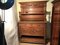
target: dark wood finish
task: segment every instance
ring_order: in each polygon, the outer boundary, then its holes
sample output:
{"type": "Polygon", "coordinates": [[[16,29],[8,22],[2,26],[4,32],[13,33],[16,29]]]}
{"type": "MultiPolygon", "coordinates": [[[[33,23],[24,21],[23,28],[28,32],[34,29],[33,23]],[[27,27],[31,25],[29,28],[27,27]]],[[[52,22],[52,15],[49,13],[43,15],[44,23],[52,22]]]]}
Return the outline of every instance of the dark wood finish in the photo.
{"type": "Polygon", "coordinates": [[[20,21],[18,25],[18,34],[20,39],[21,38],[21,40],[20,40],[21,42],[34,42],[34,43],[45,43],[45,31],[46,31],[46,15],[45,14],[46,14],[46,3],[47,1],[38,1],[37,2],[35,1],[35,2],[20,2],[20,5],[21,5],[21,12],[19,12],[20,21]],[[27,38],[32,36],[36,36],[37,38],[33,37],[32,38],[27,38]],[[38,37],[41,37],[41,36],[44,37],[43,39],[39,38],[38,37]],[[29,36],[27,37],[27,36],[29,36]],[[37,37],[37,36],[39,36],[37,37]],[[20,14],[21,14],[21,15],[20,14]],[[24,37],[25,36],[25,37],[24,37]]]}
{"type": "Polygon", "coordinates": [[[20,18],[21,21],[46,21],[46,16],[44,15],[21,15],[20,18]]]}
{"type": "Polygon", "coordinates": [[[36,24],[32,23],[22,23],[20,24],[19,25],[19,29],[21,34],[19,35],[24,35],[37,36],[45,36],[45,29],[46,31],[45,27],[46,29],[46,24],[44,23],[38,23],[40,24],[36,23],[38,24],[34,23],[36,24]]]}
{"type": "Polygon", "coordinates": [[[52,25],[53,29],[52,27],[53,33],[52,34],[52,38],[58,38],[59,34],[60,24],[59,26],[60,23],[53,23],[53,27],[52,25]]]}
{"type": "Polygon", "coordinates": [[[25,43],[28,42],[28,43],[39,43],[43,45],[45,43],[45,40],[40,38],[28,38],[28,37],[23,37],[21,38],[21,42],[25,42],[25,43]],[[43,44],[42,44],[43,43],[43,44]]]}
{"type": "Polygon", "coordinates": [[[52,20],[54,21],[52,22],[59,22],[60,18],[60,14],[58,13],[59,14],[55,13],[57,14],[52,14],[54,15],[52,20]]]}
{"type": "Polygon", "coordinates": [[[60,0],[53,0],[56,1],[60,1],[60,0]]]}
{"type": "Polygon", "coordinates": [[[52,45],[58,45],[58,41],[57,43],[58,39],[59,38],[55,38],[55,40],[53,37],[52,41],[52,45]]]}
{"type": "Polygon", "coordinates": [[[23,2],[19,3],[21,4],[21,14],[45,14],[46,12],[46,1],[41,1],[37,2],[23,2]]]}
{"type": "Polygon", "coordinates": [[[54,12],[55,14],[57,14],[55,13],[60,14],[60,7],[59,9],[60,5],[59,7],[60,3],[60,0],[57,5],[56,3],[58,2],[55,2],[54,4],[54,8],[55,6],[53,14],[54,12]]]}
{"type": "Polygon", "coordinates": [[[29,23],[34,23],[32,24],[36,23],[38,24],[42,23],[46,23],[46,21],[22,21],[18,23],[20,23],[20,24],[24,23],[28,24],[29,23]]]}
{"type": "Polygon", "coordinates": [[[28,7],[30,8],[25,8],[21,9],[21,14],[45,14],[45,10],[44,12],[45,8],[41,7],[43,8],[34,8],[28,7]]]}
{"type": "Polygon", "coordinates": [[[60,1],[55,1],[57,2],[53,2],[53,9],[52,22],[52,29],[51,27],[52,31],[52,39],[51,44],[54,45],[59,45],[59,38],[60,26],[60,4],[59,6],[60,2],[60,1]]]}

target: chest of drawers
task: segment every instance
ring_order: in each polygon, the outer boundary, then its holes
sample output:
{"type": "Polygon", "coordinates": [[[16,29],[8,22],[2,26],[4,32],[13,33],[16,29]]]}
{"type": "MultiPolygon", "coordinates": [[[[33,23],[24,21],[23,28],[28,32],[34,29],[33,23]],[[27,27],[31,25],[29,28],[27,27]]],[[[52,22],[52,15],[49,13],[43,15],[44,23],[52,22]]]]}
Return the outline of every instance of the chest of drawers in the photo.
{"type": "Polygon", "coordinates": [[[18,24],[18,34],[20,38],[21,36],[21,42],[26,42],[39,43],[44,43],[45,45],[45,39],[46,25],[46,14],[45,16],[46,12],[46,2],[48,1],[38,1],[34,2],[20,2],[21,8],[21,12],[19,12],[20,22],[18,24]],[[43,37],[43,39],[40,38],[43,37]],[[35,39],[35,37],[36,37],[36,38],[35,39]],[[39,37],[39,38],[38,39],[38,37],[39,37]],[[33,41],[32,42],[32,40],[33,40],[33,41]]]}

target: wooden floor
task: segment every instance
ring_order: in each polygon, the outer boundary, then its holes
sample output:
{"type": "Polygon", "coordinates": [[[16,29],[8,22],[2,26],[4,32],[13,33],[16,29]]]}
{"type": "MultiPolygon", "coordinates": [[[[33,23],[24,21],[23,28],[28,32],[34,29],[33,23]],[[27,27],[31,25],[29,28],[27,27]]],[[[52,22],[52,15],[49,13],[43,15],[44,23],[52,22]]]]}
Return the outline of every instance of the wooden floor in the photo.
{"type": "MultiPolygon", "coordinates": [[[[20,45],[43,45],[41,44],[36,44],[24,43],[20,43],[20,45]]],[[[50,43],[49,41],[47,45],[50,45],[50,43]]]]}

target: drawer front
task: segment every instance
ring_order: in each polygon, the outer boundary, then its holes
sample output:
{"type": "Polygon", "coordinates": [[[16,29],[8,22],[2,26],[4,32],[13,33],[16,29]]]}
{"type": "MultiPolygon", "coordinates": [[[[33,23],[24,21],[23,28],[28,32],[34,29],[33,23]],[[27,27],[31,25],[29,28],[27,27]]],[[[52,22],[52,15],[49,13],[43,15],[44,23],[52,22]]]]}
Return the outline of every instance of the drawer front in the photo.
{"type": "Polygon", "coordinates": [[[45,21],[46,20],[46,16],[44,15],[21,15],[20,18],[21,21],[45,21]]]}
{"type": "Polygon", "coordinates": [[[36,7],[32,8],[34,7],[30,7],[28,8],[22,8],[21,10],[21,14],[45,14],[46,12],[46,8],[45,7],[41,7],[35,8],[36,7]]]}
{"type": "Polygon", "coordinates": [[[44,2],[45,1],[40,2],[42,1],[38,2],[26,2],[22,3],[24,2],[20,3],[21,5],[21,14],[45,14],[46,8],[46,1],[44,2]]]}
{"type": "Polygon", "coordinates": [[[45,43],[45,40],[40,38],[32,38],[22,37],[21,40],[21,42],[25,42],[32,43],[45,43]]]}
{"type": "Polygon", "coordinates": [[[46,1],[37,1],[35,2],[20,2],[22,8],[23,7],[45,7],[46,5],[46,1]]]}
{"type": "Polygon", "coordinates": [[[25,35],[36,36],[44,36],[45,34],[45,23],[41,24],[28,24],[24,23],[26,24],[19,24],[19,30],[21,34],[21,35],[25,35]]]}

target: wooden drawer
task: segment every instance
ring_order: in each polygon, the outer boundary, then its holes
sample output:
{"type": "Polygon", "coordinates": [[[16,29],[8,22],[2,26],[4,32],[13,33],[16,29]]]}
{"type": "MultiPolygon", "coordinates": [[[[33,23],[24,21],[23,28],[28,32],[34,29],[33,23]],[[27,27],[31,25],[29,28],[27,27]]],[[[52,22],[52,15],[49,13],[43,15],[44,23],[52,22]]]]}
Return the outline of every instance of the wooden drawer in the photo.
{"type": "Polygon", "coordinates": [[[46,13],[45,8],[46,7],[43,7],[39,8],[41,7],[37,8],[33,7],[35,8],[28,7],[30,8],[25,8],[21,9],[21,14],[45,14],[46,13]]]}
{"type": "Polygon", "coordinates": [[[21,5],[21,7],[26,7],[24,8],[29,7],[45,7],[46,6],[46,2],[48,1],[34,1],[32,2],[19,2],[21,5]]]}
{"type": "Polygon", "coordinates": [[[46,21],[46,16],[44,15],[21,15],[20,18],[21,21],[46,21]]]}
{"type": "Polygon", "coordinates": [[[20,35],[24,35],[37,36],[44,36],[45,35],[46,25],[45,23],[35,24],[37,23],[32,24],[34,23],[23,23],[19,24],[19,31],[20,35]]]}
{"type": "Polygon", "coordinates": [[[21,4],[21,14],[45,14],[46,10],[46,1],[41,1],[37,2],[23,2],[19,3],[21,4]]]}
{"type": "Polygon", "coordinates": [[[19,24],[22,23],[23,24],[24,23],[28,24],[26,23],[34,24],[34,23],[38,24],[43,23],[47,23],[47,21],[20,21],[19,24]]]}
{"type": "Polygon", "coordinates": [[[45,41],[46,40],[39,38],[34,38],[22,37],[20,41],[20,42],[31,43],[38,43],[42,44],[43,43],[44,45],[45,41]]]}

